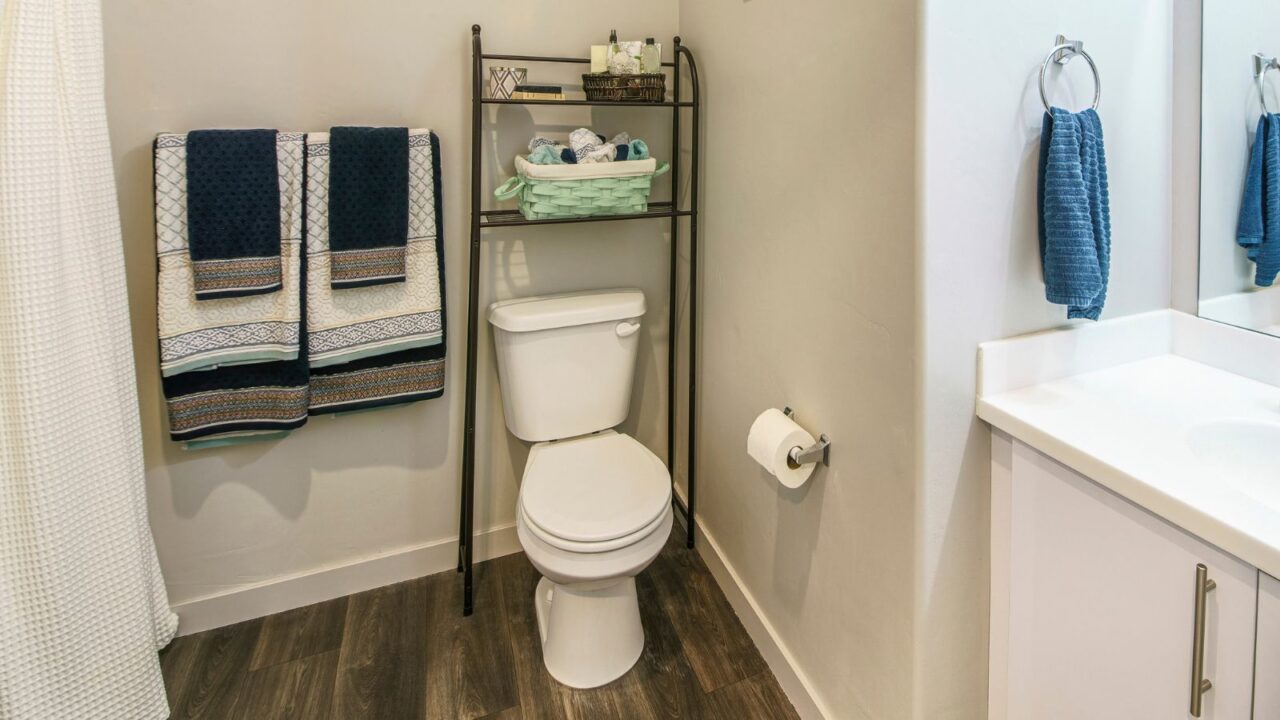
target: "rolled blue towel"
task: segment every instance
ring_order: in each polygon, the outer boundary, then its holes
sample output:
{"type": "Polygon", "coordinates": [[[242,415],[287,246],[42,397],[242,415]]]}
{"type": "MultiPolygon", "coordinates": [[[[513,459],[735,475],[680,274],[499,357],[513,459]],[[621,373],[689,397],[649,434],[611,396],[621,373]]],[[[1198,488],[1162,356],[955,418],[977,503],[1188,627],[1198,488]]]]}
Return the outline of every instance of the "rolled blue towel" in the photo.
{"type": "Polygon", "coordinates": [[[628,145],[629,150],[627,159],[636,160],[641,160],[648,159],[650,156],[648,145],[642,140],[636,139],[631,141],[628,145]]]}
{"type": "Polygon", "coordinates": [[[1068,305],[1068,318],[1099,319],[1105,303],[1108,283],[1111,239],[1108,178],[1100,117],[1091,109],[1077,114],[1053,107],[1045,116],[1042,128],[1038,193],[1040,244],[1047,300],[1054,303],[1068,305]]]}

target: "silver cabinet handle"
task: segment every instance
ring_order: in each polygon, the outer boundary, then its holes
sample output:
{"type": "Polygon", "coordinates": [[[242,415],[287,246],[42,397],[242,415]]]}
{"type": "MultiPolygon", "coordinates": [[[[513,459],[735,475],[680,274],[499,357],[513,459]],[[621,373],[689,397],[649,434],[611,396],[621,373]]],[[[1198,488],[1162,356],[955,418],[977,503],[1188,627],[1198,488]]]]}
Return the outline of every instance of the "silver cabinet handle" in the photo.
{"type": "Polygon", "coordinates": [[[1206,627],[1207,595],[1216,588],[1216,582],[1208,577],[1208,568],[1202,563],[1196,566],[1195,594],[1190,712],[1191,717],[1201,718],[1203,695],[1213,687],[1212,682],[1204,677],[1204,654],[1206,627]]]}

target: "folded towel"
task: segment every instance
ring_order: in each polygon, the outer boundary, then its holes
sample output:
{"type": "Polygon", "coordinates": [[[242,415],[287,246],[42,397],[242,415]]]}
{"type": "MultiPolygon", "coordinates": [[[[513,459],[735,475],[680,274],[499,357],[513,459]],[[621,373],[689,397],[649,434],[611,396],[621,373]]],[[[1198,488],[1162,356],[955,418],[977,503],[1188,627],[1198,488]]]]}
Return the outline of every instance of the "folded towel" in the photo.
{"type": "Polygon", "coordinates": [[[1105,303],[1108,283],[1111,235],[1108,180],[1102,129],[1099,116],[1091,109],[1075,114],[1055,107],[1043,118],[1038,195],[1040,245],[1047,299],[1052,303],[1068,305],[1068,318],[1098,319],[1105,303]]]}
{"type": "Polygon", "coordinates": [[[197,130],[187,134],[186,163],[189,244],[193,266],[196,298],[200,300],[234,297],[275,292],[282,286],[279,186],[277,166],[277,132],[273,130],[197,130]]]}
{"type": "Polygon", "coordinates": [[[445,367],[445,345],[420,348],[367,358],[343,364],[313,369],[311,378],[310,415],[360,411],[410,403],[442,396],[444,391],[445,367]]]}
{"type": "Polygon", "coordinates": [[[333,290],[331,262],[337,253],[330,252],[331,218],[326,210],[330,209],[330,135],[316,132],[307,136],[307,252],[308,278],[306,294],[309,356],[312,367],[317,368],[349,362],[362,358],[442,343],[444,330],[440,238],[436,227],[440,194],[439,146],[437,137],[430,130],[416,129],[409,132],[409,202],[405,282],[337,291],[333,290]]]}
{"type": "Polygon", "coordinates": [[[160,134],[154,144],[154,177],[158,278],[157,298],[161,374],[166,376],[223,365],[291,359],[298,356],[301,297],[298,278],[302,262],[303,153],[304,137],[301,133],[278,133],[275,138],[278,184],[274,195],[279,223],[275,236],[278,247],[282,288],[278,293],[197,301],[196,274],[189,241],[187,134],[160,134]]]}
{"type": "Polygon", "coordinates": [[[1280,271],[1280,115],[1264,114],[1259,121],[1252,150],[1238,225],[1237,243],[1247,250],[1248,257],[1255,262],[1255,284],[1261,287],[1271,287],[1280,271]]]}
{"type": "Polygon", "coordinates": [[[544,138],[536,138],[530,145],[529,162],[546,165],[565,164],[565,157],[571,157],[573,152],[560,145],[550,141],[539,143],[544,138]]]}
{"type": "MultiPolygon", "coordinates": [[[[434,345],[414,348],[313,369],[309,411],[312,415],[361,411],[399,405],[443,396],[444,391],[446,347],[444,340],[444,307],[441,299],[439,341],[434,345]]],[[[413,135],[410,140],[416,156],[413,160],[414,168],[429,169],[430,177],[414,172],[423,182],[415,186],[415,197],[430,204],[430,216],[419,206],[413,229],[429,238],[418,245],[430,244],[441,264],[430,272],[424,270],[420,274],[438,276],[443,283],[443,212],[439,144],[434,133],[426,131],[426,135],[413,135]]],[[[379,290],[373,288],[363,291],[342,292],[342,296],[379,290]]],[[[412,274],[406,286],[415,282],[412,274]]]]}
{"type": "MultiPolygon", "coordinates": [[[[202,372],[185,373],[162,379],[168,411],[171,439],[178,442],[228,444],[227,440],[262,439],[261,435],[272,436],[301,426],[306,423],[309,394],[309,378],[305,357],[294,360],[228,367],[202,372]]],[[[188,446],[194,450],[202,445],[196,444],[188,446]]]]}
{"type": "Polygon", "coordinates": [[[616,145],[604,141],[604,137],[586,128],[580,128],[570,133],[569,144],[575,156],[578,164],[612,161],[616,154],[616,145]]]}
{"type": "Polygon", "coordinates": [[[541,146],[530,153],[529,157],[531,163],[548,165],[565,163],[564,156],[565,149],[555,146],[541,146]]]}
{"type": "MultiPolygon", "coordinates": [[[[302,308],[301,352],[291,360],[237,365],[196,372],[189,372],[161,378],[168,411],[171,440],[185,443],[188,450],[279,438],[306,423],[309,398],[309,366],[305,351],[306,344],[305,329],[306,311],[302,308]]],[[[298,275],[286,276],[285,288],[306,282],[306,267],[302,264],[298,275]]],[[[301,287],[295,287],[293,292],[296,296],[301,287]]]]}
{"type": "Polygon", "coordinates": [[[328,202],[332,276],[329,283],[336,289],[404,282],[406,271],[406,242],[409,230],[409,130],[403,128],[333,127],[329,136],[328,202]]]}
{"type": "Polygon", "coordinates": [[[607,143],[604,137],[584,127],[571,134],[571,148],[547,138],[535,137],[530,141],[527,161],[537,165],[549,165],[606,162],[649,159],[648,145],[641,139],[632,140],[627,133],[620,133],[607,143]]]}

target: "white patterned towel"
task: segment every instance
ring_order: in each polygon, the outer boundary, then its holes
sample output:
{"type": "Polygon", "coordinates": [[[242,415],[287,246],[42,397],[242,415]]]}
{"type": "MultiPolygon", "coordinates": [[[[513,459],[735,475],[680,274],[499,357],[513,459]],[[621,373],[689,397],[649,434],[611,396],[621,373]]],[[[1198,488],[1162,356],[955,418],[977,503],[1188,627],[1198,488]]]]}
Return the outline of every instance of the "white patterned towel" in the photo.
{"type": "Polygon", "coordinates": [[[336,290],[332,288],[328,228],[328,204],[329,133],[307,134],[307,239],[307,337],[311,367],[324,367],[378,355],[439,344],[443,340],[440,264],[437,249],[431,130],[414,128],[409,134],[409,234],[406,250],[406,282],[336,290]]]}
{"type": "Polygon", "coordinates": [[[283,289],[273,293],[243,297],[196,300],[193,264],[189,253],[187,215],[186,134],[160,134],[154,147],[157,252],[158,256],[158,319],[162,376],[167,377],[188,371],[209,369],[217,366],[293,359],[298,356],[301,309],[300,285],[303,197],[303,170],[304,134],[280,132],[277,137],[281,211],[281,253],[283,289]]]}

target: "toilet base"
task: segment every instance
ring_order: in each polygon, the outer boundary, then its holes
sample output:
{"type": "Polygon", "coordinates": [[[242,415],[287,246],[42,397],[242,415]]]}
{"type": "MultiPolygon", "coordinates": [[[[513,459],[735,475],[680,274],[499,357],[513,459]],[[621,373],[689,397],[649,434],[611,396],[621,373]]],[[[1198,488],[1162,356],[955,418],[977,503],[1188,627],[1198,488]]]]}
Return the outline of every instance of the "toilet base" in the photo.
{"type": "Polygon", "coordinates": [[[553,677],[564,685],[576,688],[590,688],[604,685],[624,675],[638,660],[644,648],[644,633],[640,618],[634,576],[598,582],[560,585],[543,576],[537,585],[534,601],[546,668],[553,677]]]}

